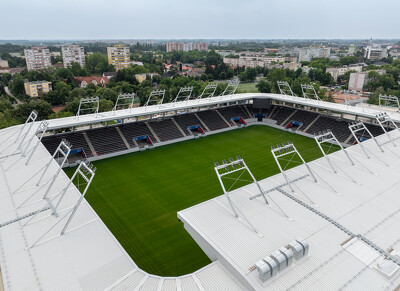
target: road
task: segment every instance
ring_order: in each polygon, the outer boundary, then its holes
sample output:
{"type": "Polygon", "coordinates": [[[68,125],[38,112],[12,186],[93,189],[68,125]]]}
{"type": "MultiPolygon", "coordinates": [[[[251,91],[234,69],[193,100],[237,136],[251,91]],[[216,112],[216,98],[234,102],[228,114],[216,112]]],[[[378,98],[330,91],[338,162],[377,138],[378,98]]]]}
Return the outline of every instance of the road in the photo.
{"type": "Polygon", "coordinates": [[[5,91],[8,96],[12,97],[16,100],[17,104],[13,104],[14,108],[15,107],[18,105],[24,103],[22,102],[12,94],[8,87],[4,87],[5,91]]]}

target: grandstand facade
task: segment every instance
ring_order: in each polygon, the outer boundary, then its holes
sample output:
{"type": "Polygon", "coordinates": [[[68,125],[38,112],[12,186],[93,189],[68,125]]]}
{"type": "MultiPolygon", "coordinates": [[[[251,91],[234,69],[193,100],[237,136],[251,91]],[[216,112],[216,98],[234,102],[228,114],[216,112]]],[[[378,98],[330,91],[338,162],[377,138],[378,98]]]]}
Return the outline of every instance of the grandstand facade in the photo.
{"type": "MultiPolygon", "coordinates": [[[[75,290],[341,290],[395,290],[400,284],[400,198],[396,190],[400,182],[400,133],[396,125],[400,123],[400,113],[373,108],[361,108],[283,94],[234,94],[90,114],[38,122],[33,111],[25,124],[0,130],[0,252],[1,284],[5,290],[52,290],[56,289],[75,290]],[[254,124],[262,124],[308,136],[332,134],[344,149],[307,164],[304,164],[179,212],[178,216],[185,228],[212,261],[210,265],[186,276],[165,278],[146,273],[136,265],[84,198],[96,171],[89,161],[142,150],[239,128],[254,124]],[[74,185],[60,167],[79,165],[75,173],[83,178],[82,188],[74,185]],[[259,99],[266,101],[259,107],[259,99]],[[232,209],[239,209],[237,217],[232,209]],[[383,125],[383,119],[391,121],[383,125]]],[[[283,155],[294,149],[293,144],[282,145],[282,149],[274,149],[283,155]]],[[[243,165],[244,161],[232,161],[234,171],[243,165]]]]}

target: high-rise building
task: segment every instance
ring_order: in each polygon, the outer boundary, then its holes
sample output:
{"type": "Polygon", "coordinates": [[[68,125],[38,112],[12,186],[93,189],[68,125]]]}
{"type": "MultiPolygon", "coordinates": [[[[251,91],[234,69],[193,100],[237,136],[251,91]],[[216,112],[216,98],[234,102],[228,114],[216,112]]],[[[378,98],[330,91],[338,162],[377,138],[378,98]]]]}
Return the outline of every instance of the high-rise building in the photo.
{"type": "Polygon", "coordinates": [[[108,61],[108,63],[113,65],[114,66],[116,70],[118,70],[129,67],[131,65],[130,56],[130,48],[123,45],[115,45],[112,47],[107,47],[108,61]]]}
{"type": "Polygon", "coordinates": [[[208,44],[203,42],[194,43],[192,42],[167,42],[166,45],[166,52],[177,51],[187,51],[196,50],[203,51],[203,50],[207,51],[208,49],[208,44]]]}
{"type": "Polygon", "coordinates": [[[62,51],[63,63],[65,68],[72,65],[73,62],[77,63],[82,67],[86,66],[85,65],[85,61],[84,48],[80,46],[76,45],[69,45],[65,46],[62,46],[62,51]]]}
{"type": "Polygon", "coordinates": [[[33,47],[30,49],[25,49],[24,51],[26,60],[27,68],[28,71],[36,70],[40,70],[51,66],[51,61],[49,49],[45,47],[33,47]]]}
{"type": "Polygon", "coordinates": [[[306,61],[310,61],[314,58],[326,58],[330,56],[330,52],[331,48],[329,47],[312,47],[308,48],[303,48],[299,50],[299,62],[306,61]]]}

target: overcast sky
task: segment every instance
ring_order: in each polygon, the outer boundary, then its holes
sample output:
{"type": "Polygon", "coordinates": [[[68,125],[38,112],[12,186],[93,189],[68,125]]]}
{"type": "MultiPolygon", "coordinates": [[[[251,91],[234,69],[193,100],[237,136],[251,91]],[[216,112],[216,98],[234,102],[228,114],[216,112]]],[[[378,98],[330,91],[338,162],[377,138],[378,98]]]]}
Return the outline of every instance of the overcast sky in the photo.
{"type": "Polygon", "coordinates": [[[0,0],[0,39],[201,39],[261,39],[288,38],[292,39],[311,38],[400,38],[400,0],[249,0],[101,0],[0,0]]]}

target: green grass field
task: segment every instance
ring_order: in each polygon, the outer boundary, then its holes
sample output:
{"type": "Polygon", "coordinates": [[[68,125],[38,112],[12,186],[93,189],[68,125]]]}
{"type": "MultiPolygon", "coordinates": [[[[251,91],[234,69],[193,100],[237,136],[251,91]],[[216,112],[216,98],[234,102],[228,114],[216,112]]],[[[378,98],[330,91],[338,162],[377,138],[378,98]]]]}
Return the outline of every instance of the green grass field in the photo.
{"type": "MultiPolygon", "coordinates": [[[[222,190],[217,179],[214,169],[214,162],[240,155],[258,180],[271,176],[279,171],[270,151],[270,145],[290,140],[294,143],[307,162],[322,156],[315,140],[273,128],[259,125],[227,132],[198,139],[165,146],[151,150],[124,155],[95,162],[97,169],[96,175],[86,198],[100,217],[139,267],[150,273],[163,276],[175,276],[190,273],[211,262],[183,227],[183,223],[178,221],[177,212],[222,194],[222,190]]],[[[68,169],[67,173],[71,175],[74,169],[68,169]]]]}
{"type": "Polygon", "coordinates": [[[257,87],[256,86],[257,83],[240,83],[238,87],[238,91],[241,93],[255,93],[259,92],[257,87]]]}

